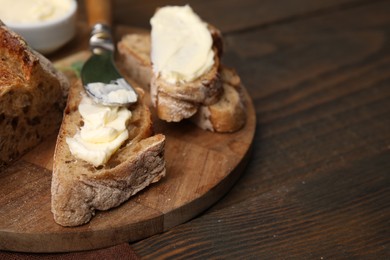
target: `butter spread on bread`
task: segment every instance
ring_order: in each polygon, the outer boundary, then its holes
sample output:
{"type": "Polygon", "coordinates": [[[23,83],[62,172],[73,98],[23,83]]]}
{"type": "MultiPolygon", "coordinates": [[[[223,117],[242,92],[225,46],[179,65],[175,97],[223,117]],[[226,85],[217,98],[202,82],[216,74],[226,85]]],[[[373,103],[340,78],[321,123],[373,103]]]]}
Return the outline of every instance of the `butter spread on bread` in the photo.
{"type": "Polygon", "coordinates": [[[212,49],[213,41],[209,30],[206,23],[201,20],[193,11],[189,5],[184,6],[168,6],[158,9],[151,19],[151,26],[152,48],[151,57],[154,73],[161,75],[161,78],[172,84],[182,81],[189,82],[194,80],[210,70],[214,63],[214,53],[212,49]]]}
{"type": "Polygon", "coordinates": [[[92,164],[97,167],[106,163],[114,152],[116,152],[118,149],[129,136],[127,128],[127,124],[131,117],[131,113],[126,107],[112,106],[106,106],[95,103],[92,99],[85,95],[84,95],[80,103],[78,108],[84,123],[76,134],[72,137],[67,137],[66,141],[72,154],[76,157],[84,160],[92,164]]]}
{"type": "MultiPolygon", "coordinates": [[[[155,85],[151,84],[153,75],[150,58],[150,49],[151,47],[150,34],[145,32],[125,35],[118,44],[118,49],[122,63],[122,71],[135,79],[145,89],[150,89],[152,95],[158,96],[157,100],[159,105],[156,108],[159,114],[164,118],[173,118],[179,121],[182,117],[183,113],[187,113],[191,115],[189,119],[201,128],[207,130],[215,132],[233,132],[242,128],[246,121],[246,114],[244,101],[245,99],[242,92],[241,80],[235,70],[222,65],[219,66],[219,75],[223,88],[222,94],[214,104],[208,105],[204,105],[184,99],[174,95],[167,94],[160,89],[156,91],[155,85]],[[154,91],[159,93],[152,93],[154,91]]],[[[209,26],[215,32],[212,34],[218,36],[217,30],[209,26]]]]}
{"type": "Polygon", "coordinates": [[[189,6],[180,7],[175,6],[158,9],[155,15],[151,20],[152,25],[151,40],[151,53],[153,72],[150,90],[152,103],[156,107],[157,115],[159,118],[168,122],[177,122],[191,117],[197,112],[197,108],[201,105],[211,105],[217,102],[220,98],[223,92],[223,88],[219,73],[220,63],[220,56],[222,53],[222,47],[220,33],[214,27],[202,22],[198,16],[193,13],[189,6]],[[159,23],[154,21],[165,10],[172,10],[170,16],[166,15],[159,19],[164,24],[169,24],[169,29],[164,25],[166,33],[162,30],[159,32],[159,23]],[[183,18],[187,16],[193,19],[183,18]],[[174,100],[180,101],[178,102],[170,102],[174,100]],[[167,23],[163,18],[169,21],[167,23]],[[176,36],[175,32],[179,32],[176,36]],[[165,55],[166,48],[168,50],[165,55]]]}
{"type": "MultiPolygon", "coordinates": [[[[107,210],[120,205],[132,196],[152,183],[159,181],[165,174],[165,161],[164,156],[165,136],[161,134],[153,135],[152,123],[150,110],[144,102],[144,94],[141,88],[134,87],[139,97],[136,104],[131,105],[131,115],[126,126],[128,137],[110,157],[106,163],[97,167],[90,163],[74,156],[71,152],[65,138],[75,136],[85,123],[82,115],[87,109],[82,108],[80,113],[79,105],[86,94],[80,80],[79,80],[70,87],[68,100],[60,130],[58,135],[54,154],[51,190],[51,209],[55,222],[63,226],[77,226],[89,222],[97,210],[107,210]]],[[[115,115],[108,111],[104,119],[112,119],[115,115]]],[[[96,140],[100,138],[87,135],[86,139],[96,140]]],[[[94,115],[88,118],[92,120],[100,115],[94,115]]],[[[136,83],[131,81],[131,86],[136,86],[136,83]]],[[[108,134],[111,138],[113,135],[108,134]]]]}

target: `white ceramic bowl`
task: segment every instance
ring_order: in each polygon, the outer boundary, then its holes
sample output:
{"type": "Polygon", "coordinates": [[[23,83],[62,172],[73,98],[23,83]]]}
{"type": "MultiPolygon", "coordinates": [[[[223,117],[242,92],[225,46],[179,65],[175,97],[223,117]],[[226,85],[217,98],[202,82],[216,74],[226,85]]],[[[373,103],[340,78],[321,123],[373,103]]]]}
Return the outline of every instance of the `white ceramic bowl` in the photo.
{"type": "Polygon", "coordinates": [[[71,0],[71,8],[65,13],[61,16],[57,18],[51,20],[36,22],[29,24],[15,23],[3,21],[8,27],[14,31],[22,36],[32,48],[43,54],[48,54],[58,49],[64,45],[68,42],[74,37],[76,29],[77,0],[71,0]]]}

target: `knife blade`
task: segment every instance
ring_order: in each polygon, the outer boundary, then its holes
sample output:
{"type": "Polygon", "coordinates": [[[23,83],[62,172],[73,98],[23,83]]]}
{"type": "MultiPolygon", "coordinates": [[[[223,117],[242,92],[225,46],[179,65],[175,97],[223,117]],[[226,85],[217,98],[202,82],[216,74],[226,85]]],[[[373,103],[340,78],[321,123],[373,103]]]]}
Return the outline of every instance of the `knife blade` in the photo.
{"type": "Polygon", "coordinates": [[[137,94],[129,83],[121,76],[116,67],[114,59],[114,53],[115,49],[111,32],[111,2],[107,0],[87,0],[86,5],[88,16],[88,21],[92,29],[89,43],[92,54],[90,58],[84,64],[81,71],[81,79],[87,94],[91,97],[98,103],[111,106],[124,106],[137,102],[137,94]]]}

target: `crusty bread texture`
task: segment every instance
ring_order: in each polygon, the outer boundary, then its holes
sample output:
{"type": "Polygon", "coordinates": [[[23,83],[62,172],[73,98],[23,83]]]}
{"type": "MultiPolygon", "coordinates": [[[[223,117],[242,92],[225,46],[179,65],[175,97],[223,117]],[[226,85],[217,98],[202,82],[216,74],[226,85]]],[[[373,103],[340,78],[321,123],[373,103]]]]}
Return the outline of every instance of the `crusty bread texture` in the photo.
{"type": "MultiPolygon", "coordinates": [[[[202,77],[205,81],[198,79],[195,84],[191,83],[184,86],[174,86],[160,81],[157,85],[152,70],[150,58],[150,34],[145,32],[125,35],[118,44],[119,57],[125,73],[132,75],[137,82],[145,89],[150,91],[151,98],[159,118],[168,121],[177,122],[187,118],[203,129],[218,132],[233,132],[242,128],[246,121],[246,116],[244,100],[240,78],[235,71],[220,64],[220,59],[216,58],[217,66],[214,66],[208,74],[202,77]]],[[[219,58],[222,53],[222,42],[220,34],[216,28],[210,26],[209,29],[212,33],[215,51],[219,58]]]]}
{"type": "Polygon", "coordinates": [[[13,32],[0,21],[0,130],[0,167],[19,157],[48,136],[54,134],[59,128],[62,118],[63,110],[65,106],[67,92],[69,87],[69,83],[66,77],[55,69],[51,63],[44,57],[30,48],[22,37],[13,32]]]}
{"type": "MultiPolygon", "coordinates": [[[[119,205],[150,184],[156,182],[165,175],[165,163],[164,156],[165,136],[161,134],[153,135],[151,116],[148,106],[143,103],[143,90],[136,88],[139,95],[138,102],[130,107],[132,116],[128,125],[129,138],[109,160],[104,166],[95,167],[87,162],[76,158],[72,155],[66,142],[66,137],[73,137],[82,124],[82,118],[78,110],[78,105],[84,92],[81,82],[78,82],[70,88],[67,105],[55,148],[52,183],[51,190],[52,197],[51,208],[56,222],[63,226],[75,226],[84,224],[90,221],[96,210],[107,210],[119,205]]],[[[132,82],[132,86],[137,85],[132,82]]]]}
{"type": "Polygon", "coordinates": [[[149,33],[141,33],[128,34],[123,37],[121,41],[118,42],[118,51],[121,55],[119,57],[121,61],[119,65],[123,66],[128,77],[132,79],[138,83],[144,90],[149,91],[150,83],[153,73],[151,69],[152,66],[150,57],[151,39],[149,33]]]}
{"type": "Polygon", "coordinates": [[[245,99],[243,95],[240,78],[237,74],[234,69],[223,67],[221,69],[221,76],[224,91],[222,96],[218,102],[210,106],[200,106],[198,111],[190,120],[203,129],[218,132],[232,132],[242,128],[246,121],[245,99]]]}

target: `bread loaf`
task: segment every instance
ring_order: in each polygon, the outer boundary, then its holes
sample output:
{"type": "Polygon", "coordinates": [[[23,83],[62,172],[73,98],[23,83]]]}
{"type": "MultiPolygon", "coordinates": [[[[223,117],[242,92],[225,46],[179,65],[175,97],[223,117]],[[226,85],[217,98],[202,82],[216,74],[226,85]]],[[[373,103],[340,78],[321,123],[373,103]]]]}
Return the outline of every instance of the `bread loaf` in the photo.
{"type": "Polygon", "coordinates": [[[49,60],[33,50],[28,46],[24,39],[9,29],[0,20],[0,130],[0,166],[4,165],[17,158],[36,145],[48,136],[56,133],[61,123],[63,110],[66,102],[66,97],[69,86],[69,83],[66,77],[55,69],[49,60]]]}

